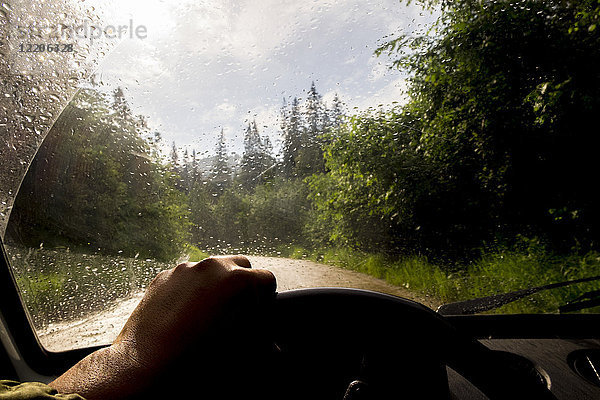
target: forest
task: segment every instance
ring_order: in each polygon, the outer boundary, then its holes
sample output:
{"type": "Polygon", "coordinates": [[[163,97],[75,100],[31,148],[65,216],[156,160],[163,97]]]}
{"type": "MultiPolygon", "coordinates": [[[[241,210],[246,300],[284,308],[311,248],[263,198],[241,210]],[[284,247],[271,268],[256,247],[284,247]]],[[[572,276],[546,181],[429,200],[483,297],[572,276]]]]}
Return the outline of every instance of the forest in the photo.
{"type": "Polygon", "coordinates": [[[159,155],[164,135],[150,130],[145,117],[134,113],[122,89],[107,94],[92,86],[82,89],[54,125],[26,176],[12,214],[7,236],[30,247],[60,247],[168,262],[195,248],[207,253],[243,252],[312,257],[355,269],[351,260],[362,260],[367,272],[393,280],[390,274],[396,269],[397,283],[423,291],[457,274],[463,278],[432,294],[446,300],[483,294],[495,278],[502,290],[600,273],[600,192],[595,188],[598,168],[600,92],[600,0],[512,1],[428,1],[424,6],[442,10],[433,30],[418,36],[398,35],[381,39],[375,55],[389,62],[390,70],[408,75],[408,102],[349,113],[341,97],[326,105],[314,82],[304,95],[282,105],[279,132],[283,144],[279,152],[254,121],[243,121],[244,153],[236,159],[228,151],[222,130],[211,158],[200,158],[193,149],[179,148],[175,142],[166,158],[159,155]],[[488,279],[464,286],[476,273],[488,279]],[[503,276],[507,261],[515,271],[503,276]]]}

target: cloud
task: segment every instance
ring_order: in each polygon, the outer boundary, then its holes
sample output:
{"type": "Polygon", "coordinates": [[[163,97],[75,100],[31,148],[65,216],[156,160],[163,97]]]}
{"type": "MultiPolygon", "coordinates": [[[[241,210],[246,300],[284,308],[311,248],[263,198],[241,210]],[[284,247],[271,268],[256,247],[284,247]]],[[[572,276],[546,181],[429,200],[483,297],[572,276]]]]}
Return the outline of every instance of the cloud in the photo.
{"type": "Polygon", "coordinates": [[[125,85],[129,84],[135,86],[145,82],[159,82],[163,80],[172,78],[170,69],[165,65],[164,58],[160,56],[158,49],[150,43],[141,41],[137,43],[129,40],[123,42],[112,51],[103,62],[104,68],[99,69],[107,76],[117,80],[125,85]]]}
{"type": "Polygon", "coordinates": [[[362,103],[361,107],[388,106],[405,104],[408,100],[406,92],[408,87],[406,78],[402,77],[398,77],[373,94],[372,98],[368,99],[362,103]]]}
{"type": "Polygon", "coordinates": [[[386,76],[390,73],[389,64],[380,58],[372,57],[369,63],[371,70],[369,74],[369,81],[378,81],[386,76]]]}
{"type": "Polygon", "coordinates": [[[143,11],[137,22],[147,24],[148,36],[145,40],[126,40],[107,59],[100,69],[106,81],[125,87],[137,111],[149,116],[151,125],[159,129],[167,141],[176,140],[180,145],[185,143],[209,150],[222,127],[230,148],[239,150],[245,121],[255,117],[264,134],[269,134],[275,147],[279,126],[279,113],[283,98],[304,97],[313,79],[329,105],[336,91],[351,111],[352,107],[366,108],[395,101],[403,101],[404,80],[395,72],[387,72],[387,60],[375,58],[373,52],[381,38],[418,20],[418,11],[398,4],[396,0],[375,0],[367,3],[361,0],[317,1],[184,0],[175,2],[144,0],[136,0],[143,11]]]}
{"type": "Polygon", "coordinates": [[[236,115],[237,109],[237,107],[233,104],[225,102],[220,104],[216,107],[224,118],[230,118],[236,115]]]}

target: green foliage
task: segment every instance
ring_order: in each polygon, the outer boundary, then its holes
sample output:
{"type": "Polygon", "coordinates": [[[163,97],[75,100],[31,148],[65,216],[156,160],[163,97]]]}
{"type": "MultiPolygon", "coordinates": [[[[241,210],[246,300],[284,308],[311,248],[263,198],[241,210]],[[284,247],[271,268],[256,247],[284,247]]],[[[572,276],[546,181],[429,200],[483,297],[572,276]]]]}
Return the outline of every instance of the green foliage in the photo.
{"type": "Polygon", "coordinates": [[[310,206],[307,197],[308,187],[299,180],[291,180],[275,179],[256,187],[254,191],[228,189],[221,196],[212,196],[208,193],[205,185],[196,186],[190,194],[190,209],[193,226],[192,233],[193,241],[199,246],[212,252],[223,253],[240,250],[254,252],[269,251],[282,244],[291,244],[298,240],[302,241],[307,212],[310,206]]]}
{"type": "Polygon", "coordinates": [[[383,251],[408,251],[414,248],[420,227],[415,215],[419,207],[418,203],[424,194],[430,192],[436,178],[417,146],[416,135],[406,116],[393,112],[368,112],[350,119],[348,123],[326,137],[329,143],[325,147],[324,156],[328,173],[315,175],[307,179],[311,190],[309,197],[312,201],[314,210],[312,225],[329,229],[329,235],[319,235],[335,245],[357,247],[372,250],[378,248],[383,251]]]}
{"type": "Polygon", "coordinates": [[[246,200],[250,206],[248,218],[248,236],[255,239],[257,244],[262,243],[274,247],[280,244],[292,244],[296,242],[303,243],[304,226],[306,219],[306,215],[310,206],[307,197],[308,191],[306,185],[297,180],[287,180],[277,179],[270,183],[257,187],[256,191],[246,200]]]}
{"type": "Polygon", "coordinates": [[[187,245],[185,249],[185,252],[187,256],[188,261],[193,262],[199,262],[205,259],[206,258],[210,257],[210,254],[205,252],[201,250],[195,246],[191,245],[187,245]]]}
{"type": "Polygon", "coordinates": [[[213,209],[213,212],[217,219],[217,223],[213,226],[211,230],[217,240],[215,247],[217,249],[221,248],[224,250],[233,248],[240,245],[246,246],[251,239],[248,236],[248,225],[247,220],[249,212],[249,204],[245,200],[245,196],[233,190],[228,190],[219,197],[213,209]]]}
{"type": "Polygon", "coordinates": [[[595,67],[600,60],[600,37],[592,26],[598,17],[598,3],[594,1],[570,2],[542,2],[533,0],[484,2],[465,0],[439,2],[442,13],[432,35],[413,38],[401,36],[381,46],[376,53],[395,57],[394,65],[410,75],[410,102],[398,112],[415,121],[414,128],[422,132],[416,139],[426,163],[436,170],[435,189],[421,201],[428,205],[429,217],[418,222],[427,238],[425,247],[458,248],[467,251],[482,242],[515,235],[522,232],[547,238],[557,250],[568,251],[575,245],[590,249],[598,242],[600,217],[596,205],[600,199],[589,180],[589,172],[595,170],[595,150],[600,142],[594,131],[597,111],[600,107],[600,75],[595,67]]]}
{"type": "MultiPolygon", "coordinates": [[[[334,246],[399,256],[422,255],[448,262],[467,261],[498,242],[511,247],[519,234],[543,238],[555,252],[588,251],[598,242],[600,215],[595,206],[599,199],[587,176],[595,167],[593,154],[599,141],[592,128],[598,107],[600,76],[595,68],[600,58],[600,41],[593,25],[598,16],[598,2],[480,1],[475,0],[424,2],[442,12],[433,29],[418,37],[401,36],[382,45],[375,54],[388,54],[409,78],[409,103],[388,111],[369,110],[345,120],[332,118],[313,84],[304,103],[295,100],[282,108],[283,151],[281,173],[290,182],[300,177],[308,187],[308,203],[297,219],[303,219],[303,236],[308,247],[334,246]]],[[[286,231],[298,233],[297,225],[292,229],[285,224],[261,223],[276,218],[289,221],[275,210],[281,184],[267,181],[244,194],[229,193],[248,207],[228,206],[217,210],[233,212],[235,222],[249,223],[247,232],[238,232],[226,240],[252,244],[286,237],[298,244],[286,231]]]]}
{"type": "MultiPolygon", "coordinates": [[[[392,66],[409,75],[409,103],[388,112],[369,111],[353,117],[343,126],[327,137],[325,148],[326,172],[307,178],[313,208],[309,214],[309,236],[315,246],[336,248],[316,253],[319,260],[359,270],[430,295],[444,303],[592,275],[600,273],[596,251],[599,235],[598,195],[588,174],[597,169],[594,156],[600,140],[595,133],[595,115],[600,107],[600,75],[595,67],[600,60],[600,39],[595,25],[600,15],[598,1],[567,2],[509,1],[463,1],[428,1],[443,12],[435,27],[422,37],[399,36],[380,47],[375,54],[394,57],[392,66]],[[541,238],[524,247],[521,234],[541,238]]],[[[590,284],[536,295],[533,302],[526,300],[502,308],[498,312],[529,312],[552,311],[581,291],[594,287],[590,284]]],[[[295,247],[292,254],[299,256],[307,252],[295,247]]]]}
{"type": "Polygon", "coordinates": [[[175,189],[177,177],[152,157],[152,146],[142,137],[147,132],[143,117],[132,115],[121,90],[114,91],[112,104],[103,93],[93,89],[83,89],[66,108],[49,133],[32,164],[19,192],[11,217],[10,233],[15,241],[34,247],[44,243],[48,246],[63,245],[132,256],[138,255],[164,260],[176,258],[187,239],[188,231],[186,197],[175,189]]]}
{"type": "Polygon", "coordinates": [[[49,250],[41,248],[35,249],[9,246],[7,250],[10,255],[10,259],[16,281],[24,301],[33,319],[34,325],[39,329],[52,323],[81,317],[93,311],[105,309],[111,301],[138,293],[147,286],[159,271],[172,267],[169,263],[164,263],[144,259],[81,253],[62,248],[49,250]]]}

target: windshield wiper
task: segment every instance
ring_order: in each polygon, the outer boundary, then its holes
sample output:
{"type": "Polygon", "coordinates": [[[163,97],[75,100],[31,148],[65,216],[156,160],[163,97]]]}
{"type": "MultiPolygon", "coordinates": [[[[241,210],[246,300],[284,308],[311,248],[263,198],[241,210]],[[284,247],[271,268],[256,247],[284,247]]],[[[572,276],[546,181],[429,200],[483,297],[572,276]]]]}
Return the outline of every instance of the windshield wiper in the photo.
{"type": "MultiPolygon", "coordinates": [[[[585,278],[574,280],[550,284],[511,292],[458,302],[445,304],[438,308],[437,312],[442,315],[461,315],[474,314],[495,309],[538,292],[567,286],[592,281],[600,280],[600,276],[594,276],[585,278]]],[[[583,308],[576,308],[583,305],[584,308],[594,307],[588,303],[596,304],[596,302],[600,303],[600,294],[595,294],[596,291],[589,292],[574,300],[577,301],[588,297],[591,299],[575,303],[570,303],[561,307],[560,312],[576,311],[583,308]]]]}
{"type": "Polygon", "coordinates": [[[600,305],[600,290],[594,290],[592,291],[586,292],[580,296],[564,305],[559,307],[559,312],[564,313],[578,311],[591,308],[600,305]]]}

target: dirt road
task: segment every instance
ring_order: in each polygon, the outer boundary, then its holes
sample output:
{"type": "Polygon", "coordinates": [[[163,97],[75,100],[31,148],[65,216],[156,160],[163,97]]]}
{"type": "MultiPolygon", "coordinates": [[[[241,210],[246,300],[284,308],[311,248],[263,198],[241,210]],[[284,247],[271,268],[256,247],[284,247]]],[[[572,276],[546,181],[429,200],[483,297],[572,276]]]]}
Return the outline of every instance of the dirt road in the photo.
{"type": "Polygon", "coordinates": [[[312,287],[348,287],[376,291],[416,300],[432,308],[436,305],[426,298],[418,296],[404,288],[390,284],[383,280],[361,273],[305,260],[288,259],[284,258],[250,256],[249,258],[254,268],[263,268],[271,271],[276,275],[279,292],[287,290],[312,287]]]}
{"type": "MultiPolygon", "coordinates": [[[[276,275],[279,292],[294,289],[312,287],[350,287],[376,291],[413,299],[431,307],[435,306],[429,299],[417,296],[403,288],[392,285],[382,280],[360,273],[317,263],[311,261],[269,257],[250,256],[249,258],[254,268],[263,268],[271,271],[276,275]]],[[[110,343],[117,336],[126,320],[141,299],[143,293],[139,293],[133,296],[111,303],[106,309],[101,312],[90,315],[83,319],[56,324],[50,326],[42,332],[38,332],[41,342],[50,351],[62,351],[75,348],[88,347],[110,343]]]]}

